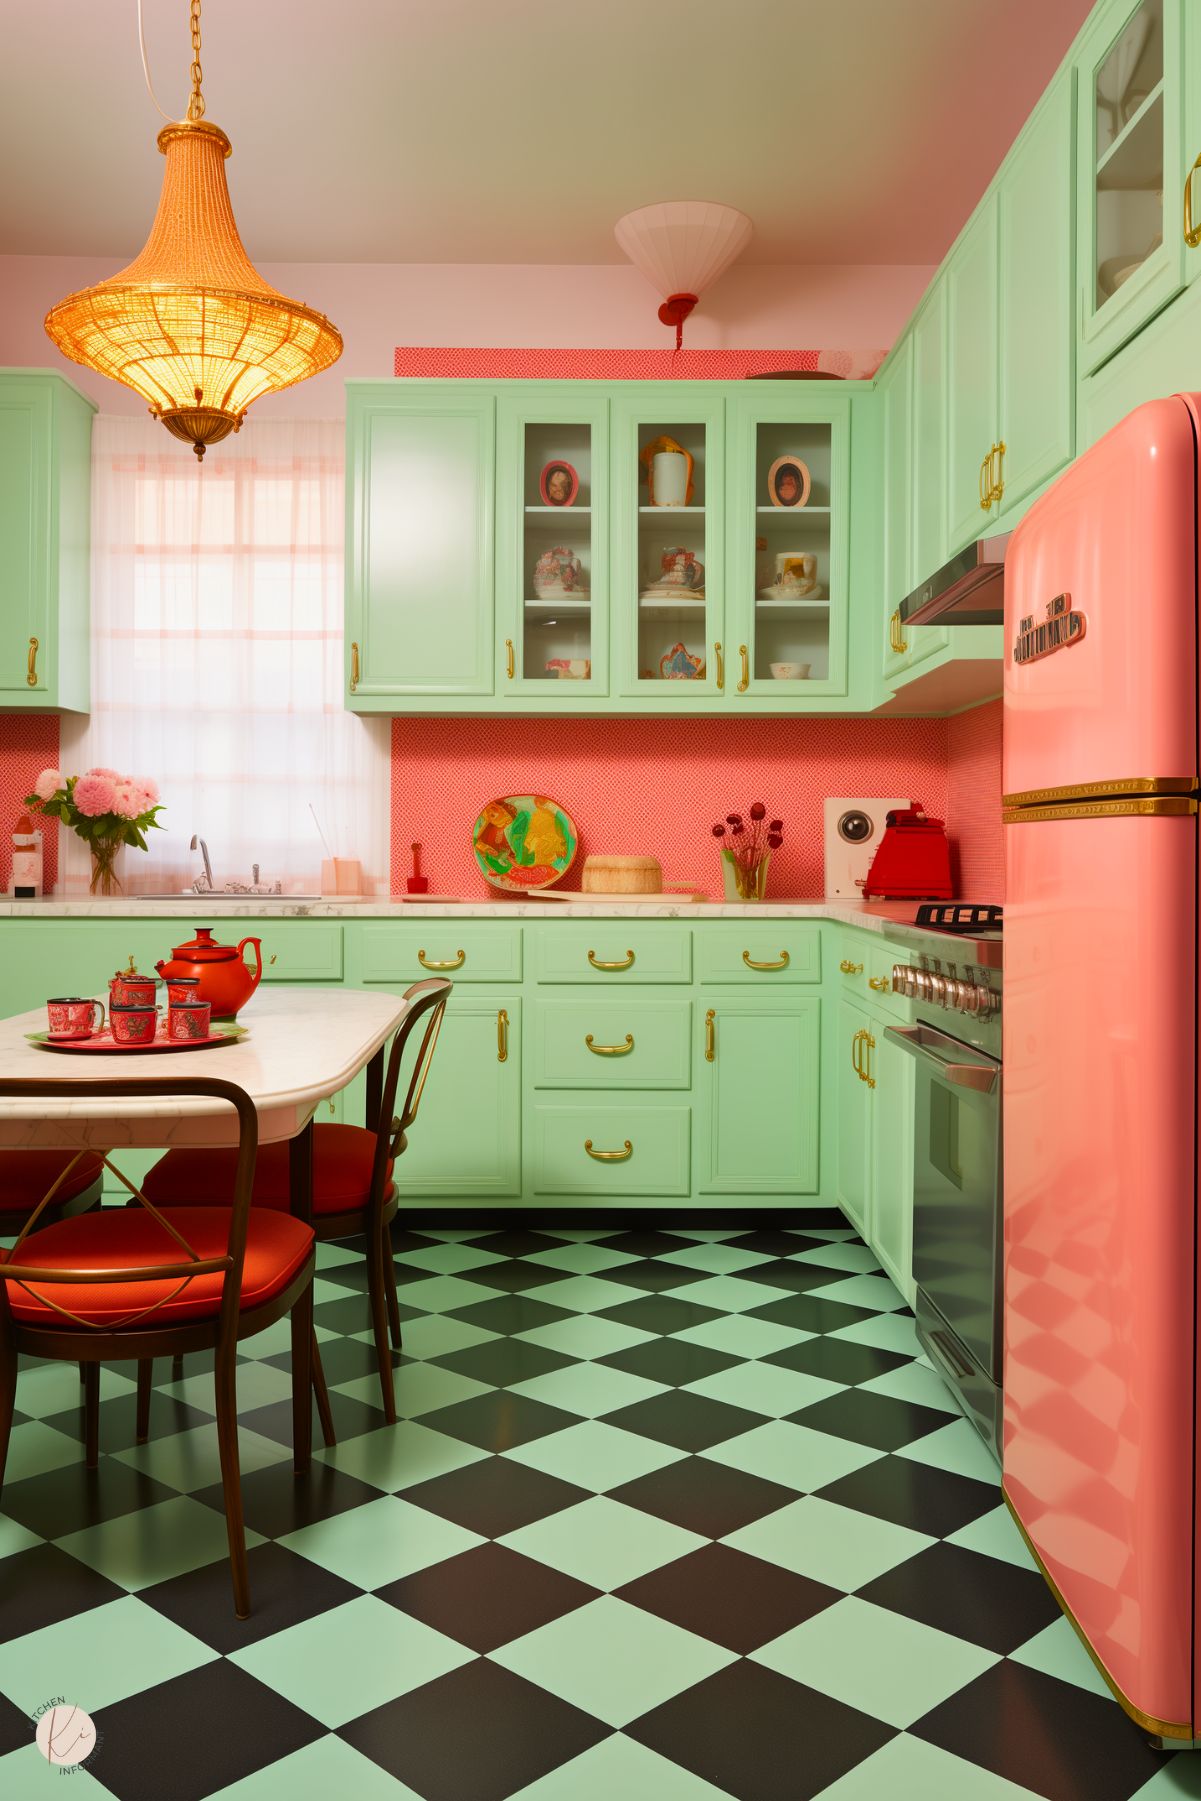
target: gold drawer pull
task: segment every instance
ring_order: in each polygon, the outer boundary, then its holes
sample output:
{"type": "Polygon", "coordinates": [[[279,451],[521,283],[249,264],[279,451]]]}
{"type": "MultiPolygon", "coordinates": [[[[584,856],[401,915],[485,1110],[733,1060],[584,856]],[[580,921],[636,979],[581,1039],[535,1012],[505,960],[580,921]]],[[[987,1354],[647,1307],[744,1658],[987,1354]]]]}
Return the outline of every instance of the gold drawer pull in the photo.
{"type": "Polygon", "coordinates": [[[993,502],[992,483],[992,462],[996,446],[993,445],[981,463],[979,477],[980,509],[986,512],[990,511],[993,502]]]}
{"type": "Polygon", "coordinates": [[[868,979],[868,985],[874,992],[885,993],[891,991],[891,982],[886,978],[873,976],[868,979]]]}
{"type": "Polygon", "coordinates": [[[747,691],[750,679],[748,647],[743,643],[739,648],[741,671],[740,679],[737,685],[737,692],[742,693],[747,691]]]}
{"type": "Polygon", "coordinates": [[[863,968],[863,963],[856,963],[844,958],[840,962],[839,968],[842,973],[849,975],[854,975],[862,972],[863,968]]]}
{"type": "Polygon", "coordinates": [[[592,1140],[587,1138],[584,1142],[584,1148],[587,1154],[595,1160],[605,1162],[623,1162],[629,1159],[632,1154],[632,1143],[628,1140],[624,1141],[624,1149],[603,1151],[594,1149],[592,1140]]]}
{"type": "Polygon", "coordinates": [[[1194,250],[1201,242],[1201,226],[1194,226],[1192,212],[1192,182],[1194,174],[1201,166],[1201,156],[1199,156],[1186,175],[1184,194],[1183,235],[1187,247],[1194,250]]]}
{"type": "Polygon", "coordinates": [[[508,1055],[508,1036],[509,1018],[507,1010],[503,1009],[498,1010],[497,1019],[497,1061],[503,1063],[507,1061],[508,1055]]]}
{"type": "Polygon", "coordinates": [[[36,666],[39,641],[38,637],[30,637],[29,644],[27,675],[27,686],[36,687],[38,679],[36,666]]]}
{"type": "Polygon", "coordinates": [[[274,965],[277,960],[277,954],[271,954],[268,960],[269,965],[274,965]]]}
{"type": "Polygon", "coordinates": [[[724,691],[724,660],[722,643],[716,640],[714,646],[716,670],[716,687],[719,693],[724,691]]]}
{"type": "Polygon", "coordinates": [[[587,953],[588,961],[595,969],[605,971],[617,971],[627,969],[635,963],[635,952],[631,949],[627,950],[624,960],[608,961],[598,959],[594,951],[590,948],[587,953]]]}
{"type": "Polygon", "coordinates": [[[358,642],[352,642],[350,647],[351,659],[349,690],[352,694],[356,692],[359,684],[360,676],[360,654],[358,642]]]}
{"type": "Polygon", "coordinates": [[[771,971],[780,970],[789,966],[790,956],[787,950],[782,950],[779,961],[757,961],[751,958],[749,951],[744,949],[742,953],[742,959],[748,968],[758,971],[771,971]]]}
{"type": "Polygon", "coordinates": [[[705,1059],[711,1063],[715,1061],[715,1009],[708,1009],[705,1016],[705,1059]]]}
{"type": "Polygon", "coordinates": [[[864,1038],[863,1077],[870,1089],[874,1089],[876,1085],[875,1079],[871,1072],[871,1053],[876,1047],[877,1041],[870,1031],[864,1031],[864,1038]]]}
{"type": "Polygon", "coordinates": [[[424,949],[418,949],[418,959],[422,966],[428,970],[435,971],[457,970],[462,967],[465,961],[465,951],[460,949],[454,958],[449,960],[428,959],[424,949]]]}
{"type": "Polygon", "coordinates": [[[628,1055],[634,1048],[634,1039],[632,1034],[626,1033],[624,1043],[604,1045],[596,1044],[593,1039],[593,1034],[585,1034],[585,1044],[592,1053],[599,1056],[616,1057],[628,1055]]]}
{"type": "Polygon", "coordinates": [[[989,466],[990,486],[990,501],[1000,502],[1003,497],[1005,487],[1004,478],[1003,461],[1007,446],[1002,440],[994,448],[994,454],[996,461],[996,476],[992,473],[993,467],[991,457],[989,466]]]}
{"type": "Polygon", "coordinates": [[[865,1030],[859,1029],[854,1034],[851,1041],[852,1063],[855,1072],[861,1081],[866,1080],[859,1057],[859,1048],[866,1035],[865,1030]]]}
{"type": "Polygon", "coordinates": [[[889,623],[889,631],[890,647],[895,654],[901,655],[905,654],[909,646],[903,635],[900,610],[896,609],[891,616],[889,623]]]}
{"type": "Polygon", "coordinates": [[[507,679],[513,680],[515,675],[515,654],[514,643],[512,639],[506,639],[506,671],[507,679]]]}

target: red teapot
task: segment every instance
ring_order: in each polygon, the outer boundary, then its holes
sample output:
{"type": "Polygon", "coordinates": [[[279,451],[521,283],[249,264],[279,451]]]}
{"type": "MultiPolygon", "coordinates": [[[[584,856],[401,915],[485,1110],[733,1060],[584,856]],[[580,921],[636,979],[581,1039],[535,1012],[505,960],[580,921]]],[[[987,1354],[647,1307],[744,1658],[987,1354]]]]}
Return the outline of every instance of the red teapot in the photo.
{"type": "Polygon", "coordinates": [[[247,937],[235,947],[214,943],[212,928],[199,927],[194,939],[173,949],[171,960],[157,962],[155,967],[164,979],[187,977],[198,979],[197,999],[211,1003],[213,1017],[232,1018],[251,998],[262,976],[261,940],[247,937]],[[254,946],[256,962],[253,971],[246,963],[244,953],[247,945],[254,946]]]}

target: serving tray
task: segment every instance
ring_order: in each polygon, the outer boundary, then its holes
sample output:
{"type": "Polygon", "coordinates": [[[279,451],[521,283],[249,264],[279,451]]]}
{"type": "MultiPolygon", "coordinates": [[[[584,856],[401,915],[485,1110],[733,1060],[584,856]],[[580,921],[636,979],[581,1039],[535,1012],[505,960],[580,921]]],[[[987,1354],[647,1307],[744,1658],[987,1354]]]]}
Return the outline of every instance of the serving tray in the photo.
{"type": "Polygon", "coordinates": [[[75,1053],[145,1054],[154,1052],[198,1050],[235,1042],[246,1035],[247,1028],[233,1027],[211,1032],[205,1039],[171,1039],[161,1034],[148,1044],[125,1044],[114,1041],[110,1030],[106,1028],[87,1039],[72,1040],[51,1038],[48,1032],[34,1032],[26,1035],[28,1041],[44,1049],[75,1053]]]}

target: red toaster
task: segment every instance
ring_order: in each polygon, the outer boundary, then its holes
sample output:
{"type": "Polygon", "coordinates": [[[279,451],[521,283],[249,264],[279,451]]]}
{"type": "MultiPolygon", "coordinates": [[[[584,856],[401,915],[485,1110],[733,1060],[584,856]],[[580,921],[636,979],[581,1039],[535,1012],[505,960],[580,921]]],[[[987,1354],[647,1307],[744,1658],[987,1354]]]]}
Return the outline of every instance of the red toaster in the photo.
{"type": "Polygon", "coordinates": [[[886,827],[863,887],[864,898],[935,900],[952,898],[949,849],[944,822],[927,816],[919,803],[906,809],[889,811],[886,816],[886,827]]]}

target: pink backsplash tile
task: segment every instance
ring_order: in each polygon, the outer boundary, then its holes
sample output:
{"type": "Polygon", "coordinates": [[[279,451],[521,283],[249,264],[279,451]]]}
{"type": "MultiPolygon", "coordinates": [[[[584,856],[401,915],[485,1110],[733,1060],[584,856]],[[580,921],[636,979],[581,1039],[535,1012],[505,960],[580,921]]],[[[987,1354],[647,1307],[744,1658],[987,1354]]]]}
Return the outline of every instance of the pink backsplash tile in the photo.
{"type": "Polygon", "coordinates": [[[964,898],[1003,903],[1005,890],[1005,866],[1001,802],[1002,701],[998,699],[947,720],[948,817],[958,846],[958,891],[964,898]]]}
{"type": "MultiPolygon", "coordinates": [[[[0,894],[8,892],[11,880],[12,831],[24,810],[23,802],[41,769],[57,764],[59,752],[59,719],[54,715],[11,713],[0,716],[0,894]]],[[[42,820],[44,861],[43,870],[45,888],[48,892],[57,878],[57,838],[59,827],[57,820],[42,820]]]]}

